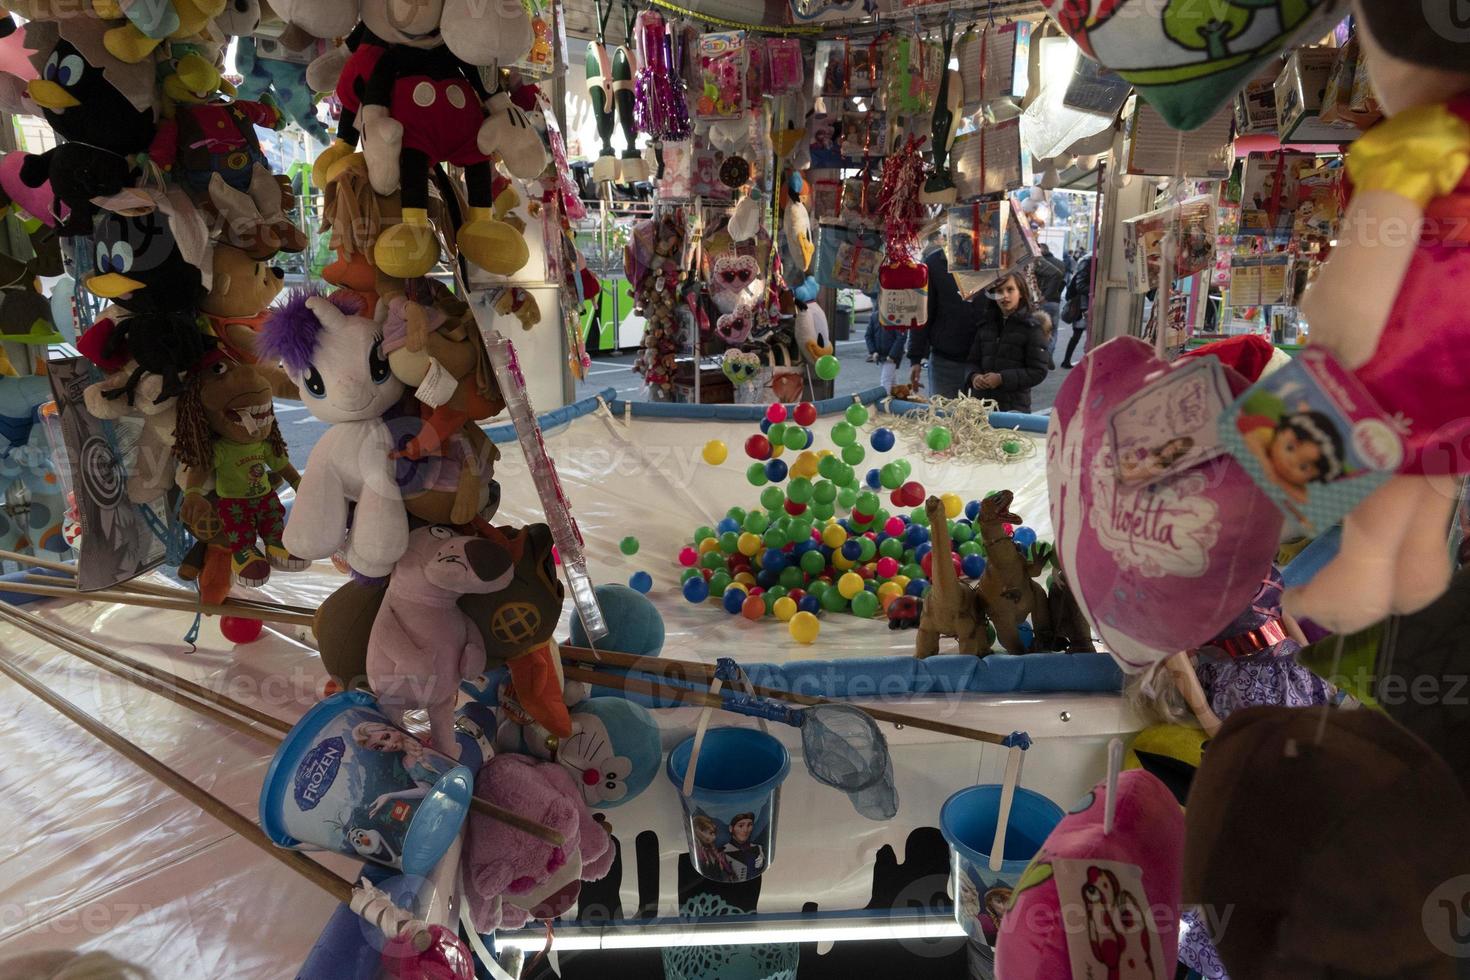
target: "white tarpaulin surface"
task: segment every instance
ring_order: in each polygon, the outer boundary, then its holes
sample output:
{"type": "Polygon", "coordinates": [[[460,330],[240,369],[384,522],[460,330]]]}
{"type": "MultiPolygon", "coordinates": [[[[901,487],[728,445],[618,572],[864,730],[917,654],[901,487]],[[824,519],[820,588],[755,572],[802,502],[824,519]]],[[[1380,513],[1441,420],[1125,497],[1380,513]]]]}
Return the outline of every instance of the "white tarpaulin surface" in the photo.
{"type": "MultiPolygon", "coordinates": [[[[0,818],[11,831],[0,849],[0,958],[51,948],[103,949],[151,968],[159,977],[292,977],[337,903],[321,891],[232,834],[8,680],[0,680],[0,740],[9,750],[0,774],[0,818]]],[[[654,575],[653,598],[668,625],[664,655],[713,662],[719,655],[764,662],[909,654],[914,635],[846,616],[826,616],[818,643],[802,648],[773,618],[754,623],[681,598],[676,555],[698,524],[715,524],[730,505],[753,506],[759,493],[745,482],[742,446],[754,423],[624,420],[592,414],[546,436],[587,543],[590,568],[596,582],[624,582],[639,568],[654,575]],[[720,468],[702,463],[699,450],[713,437],[730,445],[730,459],[720,468]],[[638,536],[642,549],[631,559],[618,551],[626,535],[638,536]]],[[[809,900],[826,909],[862,908],[871,896],[873,854],[884,844],[893,845],[902,861],[905,838],[916,827],[937,825],[939,805],[954,790],[978,782],[999,782],[1005,749],[884,725],[894,756],[900,812],[886,825],[860,818],[840,793],[812,781],[799,761],[799,732],[771,726],[793,752],[771,869],[762,877],[761,911],[799,910],[809,900]]],[[[47,684],[242,813],[253,816],[272,743],[230,731],[9,627],[0,626],[0,650],[47,684]]],[[[207,620],[196,652],[182,641],[192,617],[185,613],[83,602],[54,602],[26,608],[132,655],[293,721],[313,703],[325,677],[306,637],[268,630],[259,641],[235,650],[207,620]]],[[[1000,733],[1026,729],[1038,742],[1028,754],[1022,782],[1067,806],[1103,774],[1107,737],[1137,728],[1117,697],[1104,695],[975,695],[946,700],[912,699],[904,709],[1000,733]]],[[[968,500],[1005,487],[1016,492],[1015,509],[1044,540],[1050,536],[1042,445],[1032,457],[1003,467],[925,460],[910,446],[915,478],[933,492],[955,491],[968,500]]],[[[645,795],[607,814],[624,847],[623,907],[637,908],[638,882],[631,858],[635,834],[650,829],[660,836],[660,912],[676,912],[677,857],[684,851],[675,790],[661,773],[645,795]]],[[[504,500],[497,523],[536,522],[540,510],[518,447],[510,444],[498,469],[504,500]]],[[[313,606],[344,580],[326,562],[303,574],[276,574],[266,592],[296,604],[313,606]]],[[[692,709],[657,711],[666,749],[686,737],[697,717],[692,709]]],[[[348,878],[359,863],[329,855],[321,859],[348,878]]],[[[816,423],[823,438],[838,417],[816,423]]]]}

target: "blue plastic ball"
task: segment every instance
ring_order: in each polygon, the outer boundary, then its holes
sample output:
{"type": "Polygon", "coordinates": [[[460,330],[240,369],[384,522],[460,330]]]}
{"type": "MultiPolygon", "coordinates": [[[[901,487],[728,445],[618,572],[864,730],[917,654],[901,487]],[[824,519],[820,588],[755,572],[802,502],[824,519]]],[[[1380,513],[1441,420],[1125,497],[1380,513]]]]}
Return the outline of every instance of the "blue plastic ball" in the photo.
{"type": "Polygon", "coordinates": [[[986,562],[984,558],[977,554],[973,554],[962,558],[962,569],[965,576],[971,579],[979,579],[985,570],[986,562]]]}
{"type": "Polygon", "coordinates": [[[887,428],[878,428],[871,433],[870,444],[875,451],[882,452],[887,452],[892,449],[896,441],[894,433],[887,428]]]}
{"type": "Polygon", "coordinates": [[[725,591],[722,598],[723,609],[735,616],[741,612],[747,593],[743,590],[732,586],[725,591]]]}
{"type": "Polygon", "coordinates": [[[919,545],[928,541],[930,536],[928,529],[920,525],[915,524],[910,526],[906,534],[905,539],[907,543],[916,547],[919,545]]]}
{"type": "Polygon", "coordinates": [[[786,463],[779,459],[772,459],[765,463],[765,470],[768,480],[774,483],[783,481],[786,477],[788,472],[788,467],[786,463]]]}
{"type": "Polygon", "coordinates": [[[929,581],[925,579],[920,578],[911,580],[906,589],[907,595],[918,597],[922,596],[929,586],[929,581]]]}
{"type": "Polygon", "coordinates": [[[722,534],[726,532],[734,532],[738,533],[741,529],[741,524],[729,516],[724,519],[717,525],[718,532],[722,534]]]}
{"type": "Polygon", "coordinates": [[[641,594],[646,594],[652,589],[653,581],[652,577],[647,571],[641,571],[633,573],[629,580],[629,586],[633,589],[641,594]]]}
{"type": "Polygon", "coordinates": [[[841,551],[844,557],[850,561],[857,562],[861,557],[862,549],[860,543],[854,539],[850,539],[843,543],[841,551]]]}
{"type": "Polygon", "coordinates": [[[1028,549],[1036,543],[1037,539],[1037,533],[1032,529],[1025,526],[1015,528],[1012,538],[1015,544],[1022,549],[1028,549]]]}
{"type": "Polygon", "coordinates": [[[770,428],[773,425],[772,421],[768,418],[763,417],[759,423],[760,429],[762,433],[768,433],[770,428]]]}
{"type": "Polygon", "coordinates": [[[809,449],[814,445],[815,437],[813,430],[809,428],[802,429],[806,435],[806,442],[805,449],[809,449]]]}
{"type": "Polygon", "coordinates": [[[967,519],[973,522],[978,518],[980,507],[980,502],[976,500],[972,500],[965,505],[964,513],[967,519]]]}
{"type": "Polygon", "coordinates": [[[762,570],[778,573],[789,565],[788,556],[778,548],[768,548],[762,555],[762,570]]]}
{"type": "Polygon", "coordinates": [[[867,471],[865,478],[865,483],[870,489],[877,490],[881,489],[881,481],[880,472],[876,467],[867,471]]]}
{"type": "Polygon", "coordinates": [[[764,589],[768,589],[779,583],[780,572],[764,568],[756,574],[757,584],[764,589]]]}
{"type": "Polygon", "coordinates": [[[808,612],[818,616],[821,611],[821,601],[814,596],[808,595],[804,595],[798,602],[798,607],[799,611],[808,612]]]}
{"type": "Polygon", "coordinates": [[[924,557],[932,552],[932,544],[928,542],[924,542],[914,547],[913,560],[916,563],[922,562],[924,557]]]}
{"type": "Polygon", "coordinates": [[[683,595],[690,603],[701,603],[709,598],[709,590],[707,582],[701,577],[691,578],[684,584],[683,595]]]}

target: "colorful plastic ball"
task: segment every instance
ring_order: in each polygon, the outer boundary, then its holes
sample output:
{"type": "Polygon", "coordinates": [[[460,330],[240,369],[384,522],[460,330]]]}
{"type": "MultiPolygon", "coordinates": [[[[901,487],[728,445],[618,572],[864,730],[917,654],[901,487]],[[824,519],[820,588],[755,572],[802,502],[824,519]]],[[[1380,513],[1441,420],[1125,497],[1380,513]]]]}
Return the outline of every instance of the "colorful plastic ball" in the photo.
{"type": "Polygon", "coordinates": [[[808,443],[808,434],[804,428],[797,426],[788,426],[783,435],[782,441],[785,447],[793,451],[806,450],[808,443]]]}
{"type": "MultiPolygon", "coordinates": [[[[636,536],[626,536],[619,541],[619,550],[626,556],[633,556],[639,551],[640,543],[636,536]]],[[[739,527],[737,523],[726,518],[720,525],[722,531],[727,530],[733,531],[739,527]],[[725,528],[728,523],[729,527],[725,528]]]]}
{"type": "Polygon", "coordinates": [[[844,414],[846,421],[854,426],[861,426],[867,423],[870,417],[868,409],[864,406],[858,403],[854,403],[846,409],[844,414]]]}
{"type": "Polygon", "coordinates": [[[751,595],[746,598],[742,604],[741,613],[745,618],[753,621],[761,619],[767,613],[764,599],[758,595],[751,595]]]}
{"type": "Polygon", "coordinates": [[[704,569],[715,570],[724,567],[726,562],[726,556],[717,548],[702,555],[700,561],[700,567],[704,569]]]}
{"type": "Polygon", "coordinates": [[[760,550],[762,542],[759,536],[753,533],[747,531],[739,535],[737,543],[737,549],[739,553],[748,556],[753,556],[760,550]]]}
{"type": "Polygon", "coordinates": [[[701,571],[696,568],[686,568],[681,572],[680,579],[680,583],[681,585],[692,577],[696,577],[701,575],[701,571]]]}
{"type": "Polygon", "coordinates": [[[932,545],[928,542],[924,542],[917,545],[913,550],[913,560],[917,561],[921,561],[925,555],[931,553],[932,549],[932,545]]]}
{"type": "Polygon", "coordinates": [[[819,578],[812,581],[807,587],[807,592],[809,596],[820,599],[822,595],[832,587],[830,582],[823,578],[819,578]]]}
{"type": "Polygon", "coordinates": [[[843,447],[842,452],[842,458],[844,462],[849,465],[855,466],[862,463],[866,457],[866,450],[860,445],[854,444],[843,447]]]}
{"type": "Polygon", "coordinates": [[[839,447],[846,447],[854,444],[857,438],[856,429],[850,424],[844,421],[836,423],[833,427],[831,433],[832,442],[839,447]]]}
{"type": "Polygon", "coordinates": [[[810,614],[814,619],[821,610],[821,603],[819,598],[809,593],[797,600],[797,604],[800,611],[810,614]]]}
{"type": "Polygon", "coordinates": [[[821,480],[814,483],[813,498],[815,502],[820,503],[831,504],[837,499],[839,487],[827,480],[821,480]]]}
{"type": "Polygon", "coordinates": [[[746,475],[747,482],[753,486],[758,487],[763,486],[770,481],[766,475],[765,463],[755,462],[747,466],[746,475]]]}
{"type": "Polygon", "coordinates": [[[726,531],[721,534],[719,540],[719,549],[726,554],[733,554],[738,550],[739,536],[737,532],[733,531],[726,531]]]}
{"type": "Polygon", "coordinates": [[[843,557],[850,561],[855,562],[860,560],[862,549],[859,540],[855,539],[849,539],[842,545],[841,550],[843,557]]]}
{"type": "Polygon", "coordinates": [[[951,448],[953,438],[949,429],[942,426],[936,426],[929,429],[925,436],[926,443],[931,450],[938,452],[951,448]]]}
{"type": "Polygon", "coordinates": [[[757,460],[765,460],[771,457],[772,446],[771,441],[765,434],[753,434],[746,440],[744,448],[747,455],[751,458],[757,460]]]}
{"type": "Polygon", "coordinates": [[[1017,455],[1022,452],[1023,444],[1018,440],[1007,440],[1002,443],[1001,449],[1008,455],[1017,455]]]}
{"type": "Polygon", "coordinates": [[[859,593],[852,598],[852,610],[855,615],[861,618],[871,618],[877,614],[880,604],[876,595],[871,592],[864,591],[859,593]]]}
{"type": "Polygon", "coordinates": [[[709,440],[702,449],[702,457],[706,463],[717,466],[725,462],[728,457],[728,447],[722,440],[709,440]]]}
{"type": "Polygon", "coordinates": [[[872,468],[866,472],[863,482],[870,489],[876,490],[881,488],[881,476],[879,468],[872,468]]]}
{"type": "Polygon", "coordinates": [[[976,500],[972,500],[965,504],[964,512],[967,519],[973,523],[978,517],[980,509],[980,501],[976,500]]]}
{"type": "Polygon", "coordinates": [[[848,600],[843,596],[838,588],[834,587],[823,592],[820,598],[823,609],[829,612],[840,612],[847,608],[848,600]]]}
{"type": "Polygon", "coordinates": [[[844,486],[840,490],[836,501],[838,506],[847,509],[851,509],[855,504],[858,498],[858,491],[851,487],[844,486]]]}
{"type": "Polygon", "coordinates": [[[837,589],[842,597],[850,600],[864,589],[862,577],[853,572],[848,572],[838,580],[837,589]]]}
{"type": "Polygon", "coordinates": [[[814,452],[804,451],[790,464],[789,471],[791,476],[804,478],[810,480],[819,475],[819,458],[814,452]]]}
{"type": "Polygon", "coordinates": [[[890,557],[883,557],[878,560],[876,564],[876,573],[881,577],[886,579],[891,578],[897,575],[899,571],[899,565],[897,561],[890,557]]]}
{"type": "Polygon", "coordinates": [[[235,644],[244,644],[252,642],[260,636],[264,625],[261,620],[244,617],[225,616],[220,619],[220,630],[224,638],[235,644]]]}
{"type": "Polygon", "coordinates": [[[773,570],[763,569],[756,574],[755,579],[756,583],[762,590],[778,584],[779,580],[779,573],[773,570]]]}
{"type": "Polygon", "coordinates": [[[783,527],[773,525],[768,528],[763,538],[764,544],[769,548],[783,548],[789,541],[787,533],[783,527]]]}
{"type": "Polygon", "coordinates": [[[690,603],[701,603],[709,598],[710,591],[708,585],[702,576],[698,578],[690,578],[683,586],[683,595],[690,603]]]}
{"type": "Polygon", "coordinates": [[[762,493],[760,497],[761,504],[769,510],[776,510],[782,508],[785,502],[785,494],[779,487],[767,487],[762,493]]]}
{"type": "Polygon", "coordinates": [[[740,523],[732,518],[727,516],[720,521],[716,528],[717,533],[721,534],[732,531],[738,531],[740,528],[740,523]]]}
{"type": "Polygon", "coordinates": [[[732,586],[737,584],[744,587],[748,588],[755,585],[755,577],[748,571],[743,571],[734,575],[734,580],[732,586]]]}
{"type": "Polygon", "coordinates": [[[811,575],[817,575],[826,568],[826,560],[819,551],[808,551],[800,557],[800,566],[802,570],[811,575]]]}
{"type": "Polygon", "coordinates": [[[916,481],[909,481],[902,486],[901,492],[907,506],[918,507],[924,504],[926,497],[926,492],[924,487],[916,481]]]}
{"type": "Polygon", "coordinates": [[[844,462],[839,462],[840,468],[837,476],[834,482],[841,487],[846,487],[858,489],[858,481],[854,467],[844,462]]]}
{"type": "Polygon", "coordinates": [[[905,589],[895,581],[888,581],[879,585],[875,593],[879,597],[880,601],[888,597],[902,595],[905,589]]]}
{"type": "Polygon", "coordinates": [[[905,590],[908,595],[918,597],[922,597],[929,587],[929,581],[921,577],[913,577],[908,583],[905,590]]]}
{"type": "Polygon", "coordinates": [[[776,548],[769,548],[762,554],[762,569],[779,572],[787,566],[788,560],[784,552],[776,548]]]}
{"type": "Polygon", "coordinates": [[[889,428],[881,427],[874,430],[871,434],[869,440],[871,446],[876,452],[885,453],[893,449],[896,442],[895,434],[889,428]]]}
{"type": "Polygon", "coordinates": [[[834,355],[825,355],[817,360],[815,367],[816,372],[819,378],[829,381],[834,380],[841,372],[841,363],[834,355]]]}
{"type": "Polygon", "coordinates": [[[826,455],[819,458],[818,465],[818,472],[821,477],[830,481],[836,482],[837,477],[841,472],[842,461],[833,455],[826,455]]]}
{"type": "Polygon", "coordinates": [[[798,424],[804,426],[809,426],[814,423],[818,415],[816,407],[812,402],[802,402],[793,407],[791,414],[792,419],[798,424]]]}
{"type": "Polygon", "coordinates": [[[722,595],[729,588],[733,581],[729,572],[723,569],[713,571],[708,580],[710,591],[712,595],[722,595]]]}
{"type": "Polygon", "coordinates": [[[944,506],[946,517],[952,520],[958,517],[962,514],[964,505],[960,497],[953,493],[946,493],[939,496],[944,506]]]}
{"type": "Polygon", "coordinates": [[[766,434],[773,448],[773,454],[777,448],[784,448],[784,442],[785,434],[789,426],[783,422],[779,422],[771,425],[766,434]]]}
{"type": "Polygon", "coordinates": [[[788,474],[788,467],[786,463],[778,459],[772,459],[765,464],[765,472],[768,479],[773,483],[778,483],[784,480],[788,474]]]}
{"type": "Polygon", "coordinates": [[[803,477],[795,477],[788,486],[786,493],[789,500],[804,504],[809,502],[813,499],[814,489],[810,480],[803,477]]]}
{"type": "Polygon", "coordinates": [[[841,548],[846,541],[848,536],[846,531],[842,526],[835,524],[827,526],[822,533],[822,540],[824,544],[831,548],[841,548]]]}
{"type": "Polygon", "coordinates": [[[974,538],[974,528],[968,521],[960,520],[953,522],[950,526],[950,534],[953,541],[960,544],[970,541],[974,538]]]}
{"type": "Polygon", "coordinates": [[[716,533],[713,528],[706,526],[699,526],[694,533],[693,540],[696,545],[707,539],[716,537],[716,533]]]}
{"type": "Polygon", "coordinates": [[[910,533],[917,527],[924,531],[924,536],[921,540],[927,540],[927,529],[929,525],[929,518],[925,507],[915,507],[910,512],[910,533]]]}
{"type": "Polygon", "coordinates": [[[722,593],[721,604],[725,611],[732,615],[739,614],[748,596],[746,590],[731,585],[722,593]]]}
{"type": "MultiPolygon", "coordinates": [[[[814,613],[804,608],[791,618],[788,627],[790,634],[794,640],[804,645],[813,643],[817,638],[820,632],[820,622],[814,613]]],[[[828,357],[823,360],[835,359],[828,357]]]]}
{"type": "Polygon", "coordinates": [[[639,571],[630,576],[628,583],[629,587],[642,594],[646,594],[652,589],[653,583],[652,575],[645,571],[639,571]]]}
{"type": "Polygon", "coordinates": [[[868,515],[875,515],[880,507],[880,502],[878,496],[874,493],[870,491],[864,491],[857,496],[854,508],[855,510],[868,515]]]}
{"type": "Polygon", "coordinates": [[[976,539],[962,543],[957,550],[961,556],[967,557],[971,555],[979,555],[983,557],[984,553],[983,547],[976,539]]]}
{"type": "Polygon", "coordinates": [[[789,565],[781,571],[779,578],[779,585],[783,588],[789,590],[798,588],[805,583],[805,576],[801,568],[797,565],[789,565]]]}
{"type": "Polygon", "coordinates": [[[695,548],[687,546],[680,550],[678,557],[679,564],[687,568],[691,568],[698,563],[699,555],[695,548]]]}
{"type": "Polygon", "coordinates": [[[762,433],[768,433],[769,429],[772,425],[771,421],[763,416],[759,423],[759,427],[762,433]]]}
{"type": "Polygon", "coordinates": [[[778,402],[772,404],[768,407],[765,415],[766,419],[773,423],[785,422],[788,413],[785,405],[778,402]]]}
{"type": "Polygon", "coordinates": [[[901,466],[895,462],[890,462],[881,467],[879,472],[882,489],[897,490],[902,486],[905,478],[901,466]]]}
{"type": "Polygon", "coordinates": [[[1037,538],[1036,531],[1028,527],[1022,526],[1015,529],[1012,538],[1015,544],[1022,549],[1028,549],[1035,545],[1037,538]]]}
{"type": "Polygon", "coordinates": [[[885,534],[891,537],[899,536],[905,532],[906,526],[899,517],[894,516],[887,519],[884,524],[883,529],[885,534]]]}
{"type": "Polygon", "coordinates": [[[771,611],[780,622],[790,622],[798,611],[797,602],[788,596],[783,596],[775,600],[771,611]]]}
{"type": "Polygon", "coordinates": [[[784,503],[784,508],[788,515],[795,516],[802,514],[806,511],[808,505],[788,500],[784,503]]]}
{"type": "Polygon", "coordinates": [[[925,573],[921,566],[915,562],[911,562],[902,566],[901,575],[912,580],[917,579],[924,578],[925,573]]]}
{"type": "Polygon", "coordinates": [[[811,505],[811,514],[816,520],[825,521],[833,517],[835,513],[835,508],[833,503],[815,503],[811,505]]]}
{"type": "Polygon", "coordinates": [[[886,558],[899,559],[904,556],[904,549],[902,540],[899,537],[895,536],[886,539],[879,544],[878,549],[879,555],[886,558]]]}
{"type": "Polygon", "coordinates": [[[728,509],[725,516],[739,523],[743,523],[748,513],[742,508],[737,505],[728,509]]]}
{"type": "Polygon", "coordinates": [[[971,555],[962,558],[962,572],[967,578],[974,579],[979,579],[983,573],[986,567],[986,562],[984,558],[978,555],[971,555]]]}

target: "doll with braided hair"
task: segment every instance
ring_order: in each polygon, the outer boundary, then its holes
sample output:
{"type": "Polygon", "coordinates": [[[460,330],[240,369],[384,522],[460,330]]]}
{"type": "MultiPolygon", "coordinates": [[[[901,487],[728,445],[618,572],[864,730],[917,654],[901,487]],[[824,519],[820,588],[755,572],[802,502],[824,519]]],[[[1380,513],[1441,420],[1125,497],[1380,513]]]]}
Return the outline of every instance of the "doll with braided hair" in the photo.
{"type": "Polygon", "coordinates": [[[241,585],[260,586],[268,580],[271,569],[302,570],[310,563],[292,556],[284,545],[285,510],[273,486],[280,478],[297,488],[301,476],[291,464],[273,411],[271,382],[254,367],[215,354],[206,357],[179,397],[174,452],[185,469],[180,517],[201,540],[216,539],[231,551],[231,569],[241,585]],[[205,496],[206,483],[213,476],[217,501],[212,505],[205,496]],[[257,540],[265,543],[264,555],[257,546],[257,540]]]}

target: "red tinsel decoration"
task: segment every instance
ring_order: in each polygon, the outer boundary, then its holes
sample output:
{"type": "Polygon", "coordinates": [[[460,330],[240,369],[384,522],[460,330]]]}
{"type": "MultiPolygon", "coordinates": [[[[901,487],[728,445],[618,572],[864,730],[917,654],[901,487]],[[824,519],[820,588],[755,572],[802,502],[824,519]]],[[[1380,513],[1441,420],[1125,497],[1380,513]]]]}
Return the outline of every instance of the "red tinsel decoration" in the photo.
{"type": "Polygon", "coordinates": [[[917,230],[927,217],[927,208],[920,202],[919,195],[924,179],[924,165],[920,151],[921,137],[910,136],[902,146],[885,160],[879,196],[879,211],[884,217],[888,262],[896,262],[915,258],[917,230]]]}

